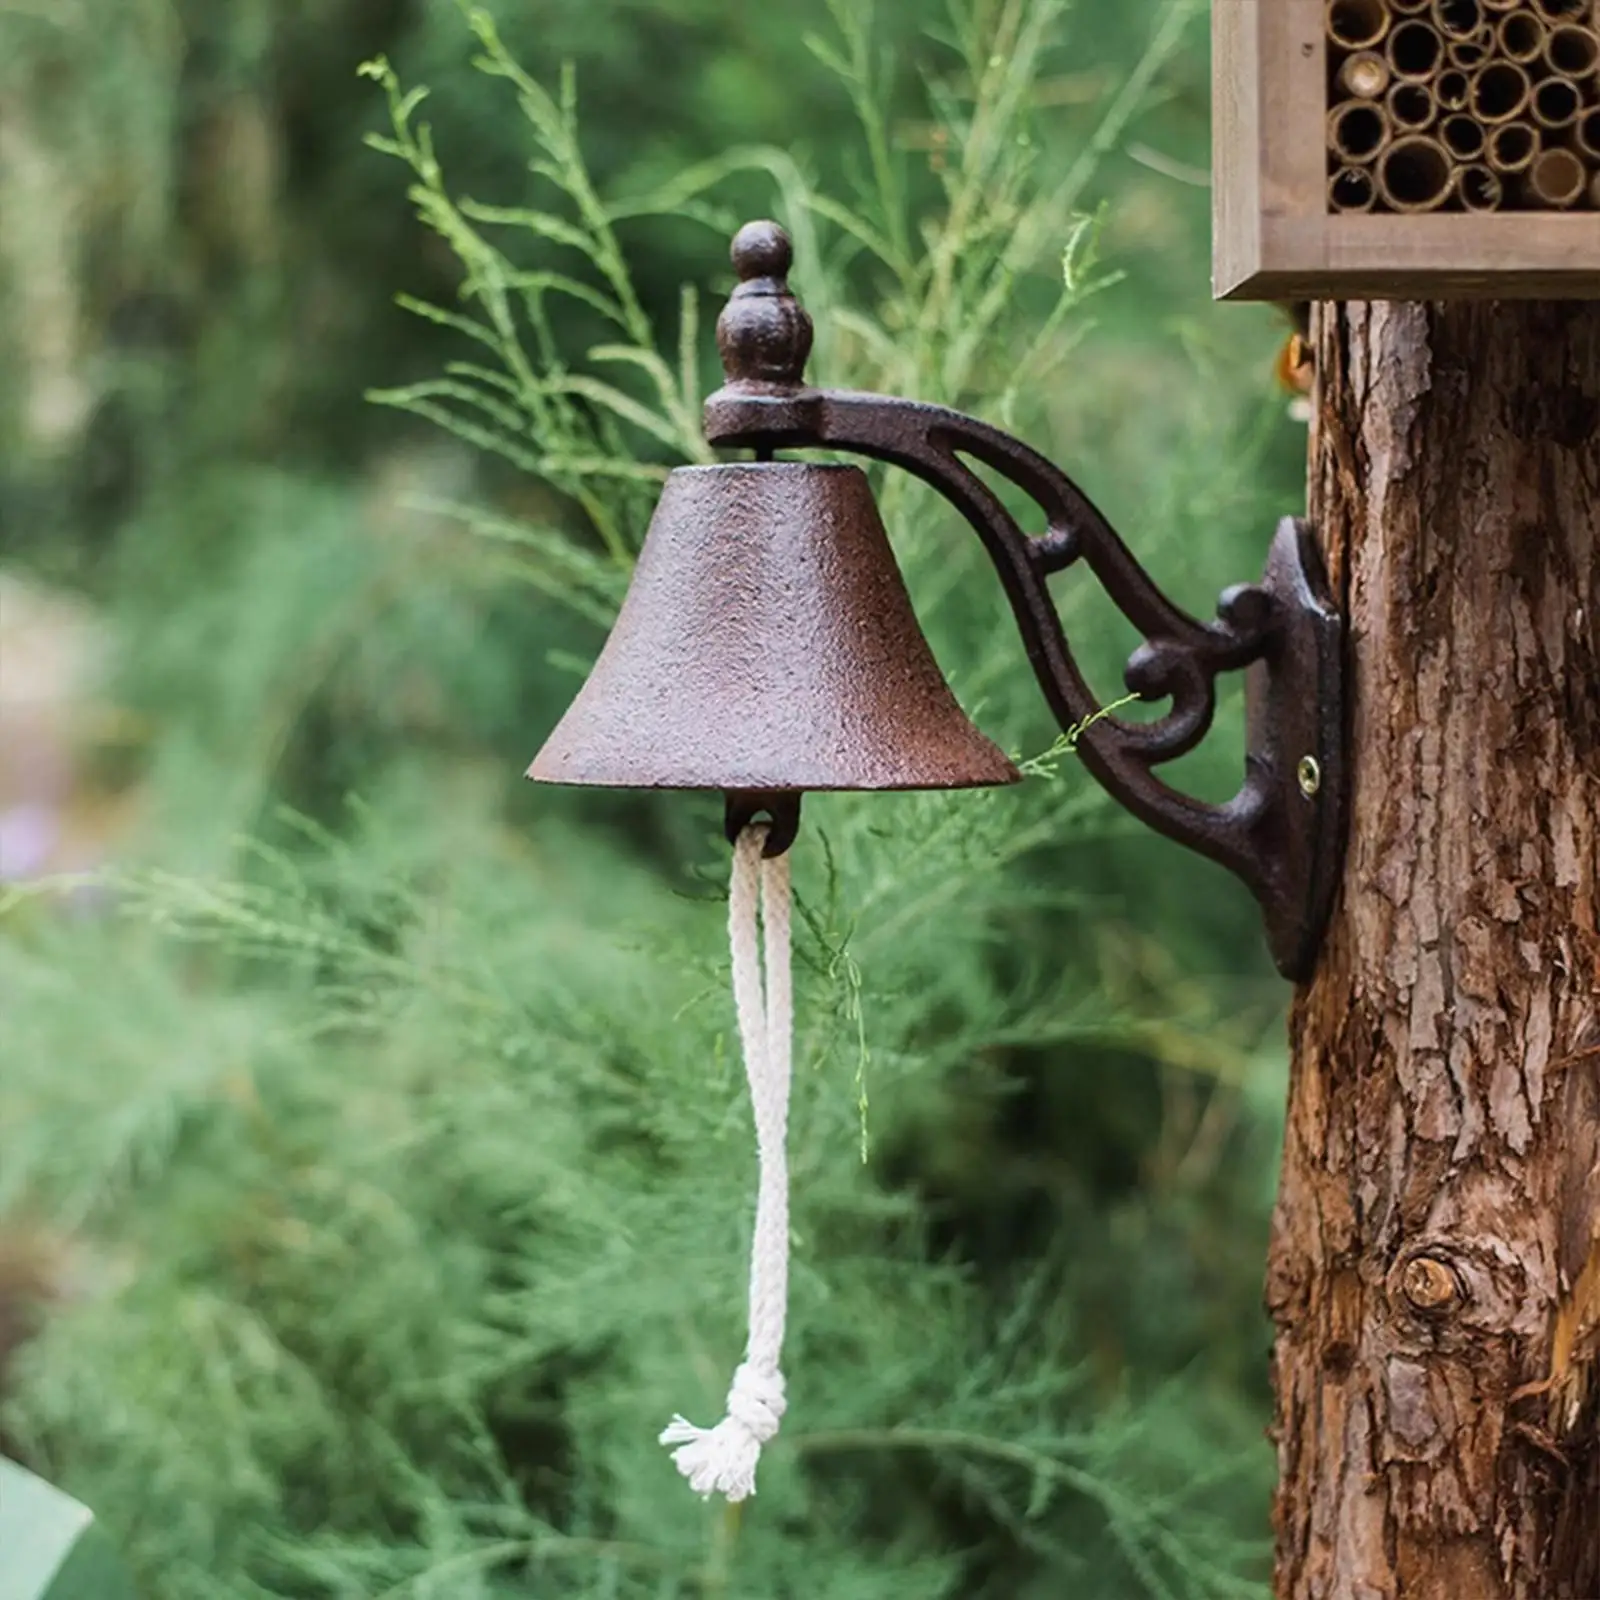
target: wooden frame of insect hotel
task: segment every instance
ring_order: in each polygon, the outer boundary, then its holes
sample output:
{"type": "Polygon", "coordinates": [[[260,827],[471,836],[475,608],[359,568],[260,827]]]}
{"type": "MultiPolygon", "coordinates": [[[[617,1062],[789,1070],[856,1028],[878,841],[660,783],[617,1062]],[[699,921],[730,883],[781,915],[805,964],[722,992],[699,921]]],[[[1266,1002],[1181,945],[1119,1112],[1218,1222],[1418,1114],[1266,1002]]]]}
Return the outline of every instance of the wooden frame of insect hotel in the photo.
{"type": "Polygon", "coordinates": [[[1600,0],[1213,0],[1215,291],[1220,299],[1600,298],[1600,0]]]}

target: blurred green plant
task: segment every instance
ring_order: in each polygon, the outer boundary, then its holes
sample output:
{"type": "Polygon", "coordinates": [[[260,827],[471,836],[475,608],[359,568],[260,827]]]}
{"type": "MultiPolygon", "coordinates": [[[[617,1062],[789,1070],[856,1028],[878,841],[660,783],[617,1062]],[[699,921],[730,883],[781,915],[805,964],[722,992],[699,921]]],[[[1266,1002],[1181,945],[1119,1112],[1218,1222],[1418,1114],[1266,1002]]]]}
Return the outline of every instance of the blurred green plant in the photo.
{"type": "Polygon", "coordinates": [[[552,91],[522,69],[490,12],[470,11],[481,73],[521,111],[530,173],[503,205],[459,194],[401,75],[375,60],[391,126],[373,142],[408,169],[413,207],[461,264],[457,302],[402,301],[456,351],[441,375],[375,393],[516,473],[491,504],[453,455],[430,456],[364,501],[275,473],[202,479],[187,503],[217,510],[168,537],[183,552],[233,520],[194,594],[130,581],[122,618],[132,685],[164,723],[147,770],[147,864],[11,892],[0,951],[10,1054],[0,1097],[0,1210],[64,1233],[74,1292],[27,1354],[6,1424],[30,1456],[115,1528],[150,1593],[186,1600],[239,1596],[904,1596],[1196,1600],[1263,1594],[1265,1479],[1254,1304],[1275,1134],[1275,999],[1118,930],[1095,872],[1131,830],[1062,760],[981,549],[918,484],[886,476],[879,498],[929,637],[967,707],[1033,767],[1033,782],[1002,794],[815,798],[798,855],[792,1410],[745,1513],[696,1506],[653,1437],[672,1411],[713,1408],[737,1351],[750,1174],[718,912],[725,858],[710,802],[510,796],[504,740],[524,706],[549,723],[617,606],[663,470],[706,455],[697,420],[707,351],[698,293],[646,293],[623,241],[663,217],[726,234],[753,179],[798,240],[797,285],[818,322],[818,379],[929,396],[1082,442],[1100,425],[1081,373],[1121,371],[1133,350],[1186,385],[1138,423],[1161,435],[1123,509],[1199,560],[1263,510],[1253,472],[1276,438],[1238,352],[1171,337],[1100,352],[1088,313],[1115,311],[1117,207],[1103,208],[1096,166],[1182,61],[1198,0],[1142,7],[1151,28],[1066,159],[1051,118],[1069,17],[1062,0],[987,0],[956,12],[930,60],[916,140],[883,110],[897,98],[869,12],[841,1],[813,47],[860,119],[859,185],[846,203],[793,151],[751,146],[614,196],[584,165],[571,75],[552,91]]]}

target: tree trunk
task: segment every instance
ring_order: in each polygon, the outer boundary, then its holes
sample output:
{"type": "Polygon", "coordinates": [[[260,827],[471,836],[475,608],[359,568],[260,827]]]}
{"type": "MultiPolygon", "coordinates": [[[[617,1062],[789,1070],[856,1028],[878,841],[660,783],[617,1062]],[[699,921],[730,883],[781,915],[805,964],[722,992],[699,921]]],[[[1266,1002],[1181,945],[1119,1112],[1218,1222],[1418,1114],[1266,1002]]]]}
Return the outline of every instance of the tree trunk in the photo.
{"type": "Polygon", "coordinates": [[[1288,1131],[1266,1297],[1276,1325],[1278,1590],[1284,1600],[1596,1600],[1600,1592],[1600,630],[1600,303],[1322,306],[1314,336],[1321,394],[1312,445],[1311,508],[1350,621],[1352,814],[1344,882],[1315,981],[1297,997],[1288,1131]]]}

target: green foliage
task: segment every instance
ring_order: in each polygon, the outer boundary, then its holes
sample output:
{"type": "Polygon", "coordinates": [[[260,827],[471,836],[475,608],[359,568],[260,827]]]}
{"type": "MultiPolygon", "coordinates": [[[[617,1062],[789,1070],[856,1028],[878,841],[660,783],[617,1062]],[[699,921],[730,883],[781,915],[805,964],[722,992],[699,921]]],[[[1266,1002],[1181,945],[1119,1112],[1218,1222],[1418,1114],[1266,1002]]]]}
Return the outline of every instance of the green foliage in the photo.
{"type": "MultiPolygon", "coordinates": [[[[751,190],[795,232],[819,379],[945,399],[1088,453],[1089,478],[1158,569],[1228,571],[1265,527],[1258,469],[1282,439],[1249,387],[1252,353],[1204,337],[1119,298],[1184,226],[1163,214],[1143,244],[1105,199],[1101,166],[1195,45],[1196,0],[1135,7],[1149,29],[1069,145],[1050,107],[1082,22],[1059,0],[989,0],[959,13],[927,54],[917,157],[871,17],[841,0],[809,42],[861,124],[849,187],[795,150],[750,146],[611,188],[584,163],[574,79],[526,72],[489,12],[472,11],[484,101],[525,140],[526,171],[492,205],[461,193],[404,77],[374,60],[390,126],[371,142],[405,169],[415,213],[460,263],[457,298],[401,301],[447,352],[441,375],[374,390],[383,405],[444,429],[444,443],[366,493],[259,469],[198,475],[132,525],[113,562],[127,699],[158,724],[140,776],[150,822],[141,859],[83,881],[15,890],[0,943],[7,1020],[0,1209],[69,1233],[77,1295],[29,1352],[6,1422],[31,1458],[116,1529],[149,1593],[181,1600],[255,1596],[971,1597],[1202,1600],[1262,1594],[1264,1483],[1255,1305],[1273,1141],[1274,1000],[1257,1000],[1248,958],[1197,960],[1194,949],[1256,936],[1242,897],[1156,937],[1120,931],[1117,900],[1185,875],[1081,780],[1026,674],[1000,592],[968,532],[915,482],[884,476],[879,499],[929,635],[963,702],[1035,775],[1003,794],[812,797],[795,863],[798,903],[791,1410],[743,1513],[693,1501],[654,1436],[674,1410],[714,1412],[738,1353],[752,1169],[719,906],[726,861],[711,800],[529,796],[508,781],[569,694],[621,595],[663,470],[707,455],[698,431],[709,315],[728,275],[671,294],[640,279],[636,238],[685,227],[716,249],[751,190]]],[[[1126,647],[1065,587],[1063,608],[1101,668],[1126,647]]]]}

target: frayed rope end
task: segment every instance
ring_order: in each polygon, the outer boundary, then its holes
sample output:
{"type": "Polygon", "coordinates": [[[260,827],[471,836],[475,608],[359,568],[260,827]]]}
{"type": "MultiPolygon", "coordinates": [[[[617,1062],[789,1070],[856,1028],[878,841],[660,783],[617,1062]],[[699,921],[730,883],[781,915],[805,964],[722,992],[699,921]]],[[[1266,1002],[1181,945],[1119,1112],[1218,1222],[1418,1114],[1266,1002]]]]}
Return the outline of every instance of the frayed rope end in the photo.
{"type": "Polygon", "coordinates": [[[755,1493],[755,1473],[762,1446],[775,1436],[786,1407],[784,1379],[779,1371],[756,1371],[746,1362],[737,1369],[728,1395],[725,1418],[713,1428],[703,1429],[676,1415],[659,1437],[660,1444],[677,1446],[672,1460],[695,1492],[704,1498],[719,1492],[730,1502],[739,1502],[755,1493]]]}

